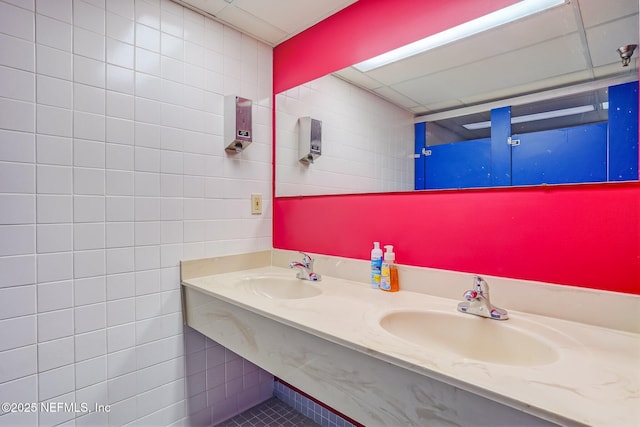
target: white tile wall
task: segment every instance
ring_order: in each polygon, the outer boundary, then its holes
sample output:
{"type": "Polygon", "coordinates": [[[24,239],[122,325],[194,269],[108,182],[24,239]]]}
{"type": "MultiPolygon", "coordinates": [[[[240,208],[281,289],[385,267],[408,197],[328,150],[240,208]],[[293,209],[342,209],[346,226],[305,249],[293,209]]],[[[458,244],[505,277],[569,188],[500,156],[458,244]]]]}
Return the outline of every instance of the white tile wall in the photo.
{"type": "Polygon", "coordinates": [[[413,190],[414,186],[414,145],[413,114],[344,81],[332,75],[328,75],[289,90],[277,95],[277,150],[276,189],[279,196],[397,191],[413,190]],[[322,155],[313,165],[305,166],[298,161],[298,118],[308,116],[322,121],[322,155]]]}
{"type": "Polygon", "coordinates": [[[167,0],[0,0],[0,337],[0,396],[2,401],[86,402],[112,405],[110,413],[58,413],[0,414],[0,425],[197,425],[211,425],[272,394],[272,377],[191,329],[183,330],[179,286],[179,259],[240,253],[271,248],[270,180],[271,104],[271,48],[167,0]],[[230,159],[223,150],[223,97],[234,93],[254,99],[255,141],[247,151],[230,159]],[[262,193],[265,204],[262,217],[250,214],[250,193],[262,193]]]}

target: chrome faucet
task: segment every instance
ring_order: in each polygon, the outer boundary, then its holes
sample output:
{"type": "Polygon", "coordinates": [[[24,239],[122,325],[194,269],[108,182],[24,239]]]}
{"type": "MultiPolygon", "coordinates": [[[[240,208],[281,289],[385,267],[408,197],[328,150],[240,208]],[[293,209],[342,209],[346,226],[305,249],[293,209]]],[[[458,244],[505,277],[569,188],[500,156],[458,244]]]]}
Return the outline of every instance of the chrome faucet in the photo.
{"type": "Polygon", "coordinates": [[[473,278],[474,282],[473,290],[468,290],[463,294],[466,301],[458,303],[458,310],[464,313],[472,314],[498,320],[508,320],[508,314],[506,310],[493,306],[490,301],[489,291],[489,287],[486,281],[476,274],[473,278]]]}
{"type": "Polygon", "coordinates": [[[317,281],[321,281],[321,276],[313,271],[313,266],[314,260],[309,255],[305,253],[300,251],[303,256],[302,262],[294,261],[290,263],[289,267],[300,269],[296,275],[297,278],[302,280],[317,281]]]}

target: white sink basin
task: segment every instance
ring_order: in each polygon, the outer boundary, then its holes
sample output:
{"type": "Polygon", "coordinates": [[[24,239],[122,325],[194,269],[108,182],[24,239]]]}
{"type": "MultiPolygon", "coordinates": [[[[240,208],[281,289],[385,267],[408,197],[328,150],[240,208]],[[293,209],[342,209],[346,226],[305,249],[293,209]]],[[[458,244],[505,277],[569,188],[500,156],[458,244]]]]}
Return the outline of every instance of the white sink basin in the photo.
{"type": "Polygon", "coordinates": [[[390,313],[381,318],[380,325],[388,332],[406,341],[428,348],[436,348],[456,354],[463,358],[504,365],[531,366],[548,364],[557,360],[559,356],[551,344],[536,334],[514,326],[512,320],[498,321],[467,314],[432,311],[407,311],[390,313]]]}
{"type": "Polygon", "coordinates": [[[319,287],[311,282],[298,279],[294,277],[275,275],[259,275],[242,278],[241,285],[246,287],[255,294],[274,299],[298,299],[314,297],[320,295],[322,292],[319,287]]]}

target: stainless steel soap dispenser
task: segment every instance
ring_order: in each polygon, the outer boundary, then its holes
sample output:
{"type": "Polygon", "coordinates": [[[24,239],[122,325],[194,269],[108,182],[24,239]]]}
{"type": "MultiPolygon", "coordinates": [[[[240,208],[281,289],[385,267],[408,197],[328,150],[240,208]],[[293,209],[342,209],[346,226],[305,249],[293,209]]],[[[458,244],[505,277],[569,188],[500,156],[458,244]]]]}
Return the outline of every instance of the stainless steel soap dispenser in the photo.
{"type": "Polygon", "coordinates": [[[321,154],[322,138],[322,121],[308,117],[299,117],[299,161],[306,165],[312,164],[321,154]]]}
{"type": "Polygon", "coordinates": [[[252,141],[252,100],[232,95],[224,97],[224,132],[225,144],[228,144],[225,149],[228,153],[241,153],[252,141]]]}

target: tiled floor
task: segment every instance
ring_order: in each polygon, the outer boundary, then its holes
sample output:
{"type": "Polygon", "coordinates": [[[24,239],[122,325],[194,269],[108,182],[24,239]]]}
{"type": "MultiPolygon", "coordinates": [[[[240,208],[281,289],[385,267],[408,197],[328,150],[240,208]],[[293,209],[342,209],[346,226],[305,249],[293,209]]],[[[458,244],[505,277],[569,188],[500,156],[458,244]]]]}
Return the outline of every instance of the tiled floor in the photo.
{"type": "Polygon", "coordinates": [[[312,420],[306,417],[277,398],[274,397],[214,427],[318,427],[319,425],[312,420]]]}

